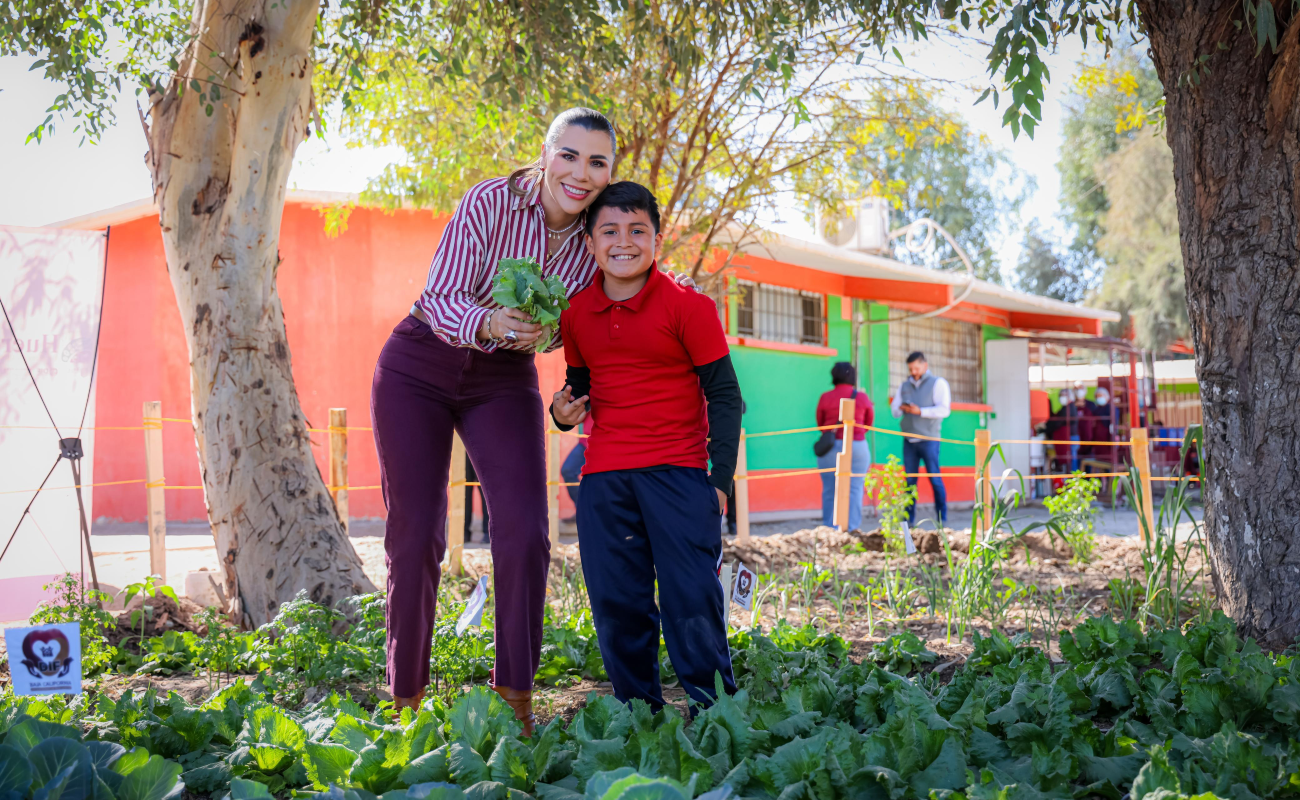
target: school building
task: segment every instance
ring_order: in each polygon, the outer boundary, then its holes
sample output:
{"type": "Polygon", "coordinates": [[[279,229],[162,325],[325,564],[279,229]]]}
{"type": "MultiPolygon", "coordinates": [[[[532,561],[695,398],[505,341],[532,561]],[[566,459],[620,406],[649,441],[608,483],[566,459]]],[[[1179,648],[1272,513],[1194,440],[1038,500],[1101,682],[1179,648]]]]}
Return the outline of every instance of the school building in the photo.
{"type": "MultiPolygon", "coordinates": [[[[819,395],[830,388],[831,363],[845,359],[857,364],[861,386],[875,403],[877,426],[897,431],[888,400],[906,374],[905,355],[914,349],[926,352],[933,371],[950,381],[954,412],[943,424],[943,437],[970,441],[978,428],[991,428],[996,438],[1027,438],[1031,434],[1029,367],[1033,336],[1097,337],[1113,313],[1021,293],[978,280],[970,288],[965,274],[932,271],[859,250],[771,235],[745,248],[729,267],[717,297],[747,406],[744,424],[749,433],[810,427],[819,395]],[[962,301],[936,317],[896,321],[950,305],[962,301]]],[[[290,192],[283,219],[278,276],[298,392],[311,427],[324,428],[330,407],[347,407],[351,426],[368,426],[371,377],[379,350],[425,284],[429,263],[449,218],[423,210],[355,207],[341,232],[327,233],[326,209],[355,200],[344,195],[290,192]]],[[[146,200],[57,224],[63,229],[109,230],[94,419],[94,479],[97,484],[141,478],[146,473],[142,433],[104,428],[140,425],[142,402],[161,399],[164,418],[190,417],[190,377],[186,344],[163,253],[156,209],[146,200]]],[[[820,481],[816,474],[754,482],[750,496],[755,520],[807,516],[819,507],[820,481]]],[[[752,439],[747,447],[751,474],[812,468],[814,432],[752,439]]],[[[193,430],[183,423],[164,425],[164,464],[168,485],[201,484],[193,430]]],[[[95,489],[92,518],[105,521],[144,522],[145,489],[133,484],[95,489]]],[[[377,460],[369,432],[350,435],[350,485],[378,484],[377,460]]],[[[192,522],[207,518],[201,491],[168,491],[167,519],[192,522]]],[[[563,354],[539,356],[540,389],[546,398],[563,384],[563,354]]],[[[350,501],[352,517],[383,517],[384,507],[379,491],[352,491],[350,501]]],[[[972,447],[943,445],[944,471],[969,473],[974,462],[972,447]]],[[[900,438],[876,433],[870,437],[875,463],[902,452],[900,438]]],[[[949,498],[958,503],[974,498],[971,478],[949,479],[949,498]]],[[[325,434],[316,434],[318,461],[324,472],[327,455],[325,434]]],[[[567,496],[561,495],[561,515],[573,513],[567,496]]],[[[922,503],[930,491],[922,480],[922,503]]],[[[563,436],[566,451],[576,441],[563,436]]],[[[1019,452],[1008,456],[1019,467],[1019,452]]]]}

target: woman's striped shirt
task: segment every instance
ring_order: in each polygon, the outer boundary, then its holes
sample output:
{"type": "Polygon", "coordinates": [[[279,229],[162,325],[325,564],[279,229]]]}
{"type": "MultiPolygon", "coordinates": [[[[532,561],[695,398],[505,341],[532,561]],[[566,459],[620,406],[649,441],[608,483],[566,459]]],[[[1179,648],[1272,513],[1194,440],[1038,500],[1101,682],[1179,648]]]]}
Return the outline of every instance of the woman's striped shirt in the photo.
{"type": "MultiPolygon", "coordinates": [[[[426,288],[415,303],[440,338],[452,345],[492,351],[499,345],[477,342],[476,333],[498,305],[491,297],[493,279],[499,259],[533,256],[543,267],[543,276],[555,275],[564,285],[568,297],[590,285],[598,266],[583,244],[585,218],[581,218],[560,249],[547,257],[547,230],[539,189],[540,181],[531,186],[521,181],[528,193],[522,198],[509,193],[506,177],[481,182],[469,190],[459,204],[438,245],[429,272],[426,288]]],[[[548,349],[560,346],[558,330],[548,349]]]]}

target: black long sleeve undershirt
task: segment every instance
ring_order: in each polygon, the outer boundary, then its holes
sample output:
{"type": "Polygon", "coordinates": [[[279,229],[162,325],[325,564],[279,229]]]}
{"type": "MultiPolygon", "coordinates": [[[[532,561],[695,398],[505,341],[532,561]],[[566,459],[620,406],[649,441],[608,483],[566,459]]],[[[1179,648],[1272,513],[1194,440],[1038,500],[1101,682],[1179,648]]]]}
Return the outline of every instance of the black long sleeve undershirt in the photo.
{"type": "MultiPolygon", "coordinates": [[[[706,401],[710,435],[707,447],[711,464],[710,483],[727,495],[731,495],[738,450],[743,402],[737,377],[729,355],[695,368],[706,401]]],[[[565,379],[573,397],[589,395],[591,387],[591,368],[568,366],[565,379]]],[[[561,431],[571,430],[574,426],[561,424],[554,417],[554,408],[551,404],[551,417],[561,431]]]]}

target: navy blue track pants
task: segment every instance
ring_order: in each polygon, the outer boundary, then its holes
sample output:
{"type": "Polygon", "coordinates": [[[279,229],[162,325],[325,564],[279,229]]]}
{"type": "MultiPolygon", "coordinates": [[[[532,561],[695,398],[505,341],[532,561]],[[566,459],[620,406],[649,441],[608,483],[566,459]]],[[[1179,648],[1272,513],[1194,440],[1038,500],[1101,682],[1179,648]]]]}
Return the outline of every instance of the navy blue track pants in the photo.
{"type": "Polygon", "coordinates": [[[647,472],[625,471],[601,472],[583,476],[577,514],[581,559],[603,659],[617,699],[625,703],[639,697],[657,711],[663,706],[658,659],[661,615],[668,654],[684,689],[694,701],[706,707],[715,699],[715,673],[721,673],[726,691],[735,692],[726,632],[726,600],[716,574],[721,560],[720,514],[717,495],[702,468],[671,468],[647,472]],[[659,608],[655,601],[655,579],[659,587],[659,608]]]}

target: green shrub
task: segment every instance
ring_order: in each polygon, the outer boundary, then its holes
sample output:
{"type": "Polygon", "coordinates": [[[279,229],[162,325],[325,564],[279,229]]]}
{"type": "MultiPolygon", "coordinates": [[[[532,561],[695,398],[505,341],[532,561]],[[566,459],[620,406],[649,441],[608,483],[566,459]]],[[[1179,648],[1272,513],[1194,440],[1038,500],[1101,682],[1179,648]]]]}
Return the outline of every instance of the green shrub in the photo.
{"type": "Polygon", "coordinates": [[[1101,487],[1100,479],[1088,478],[1084,472],[1075,472],[1065,483],[1062,492],[1044,499],[1044,504],[1056,524],[1048,527],[1049,531],[1054,530],[1060,533],[1072,550],[1071,563],[1077,565],[1088,565],[1095,557],[1094,519],[1096,512],[1093,505],[1101,487]]]}
{"type": "Polygon", "coordinates": [[[55,597],[41,605],[31,616],[29,625],[40,625],[75,622],[80,623],[81,655],[84,675],[89,678],[101,672],[113,663],[117,648],[108,644],[106,634],[117,626],[113,615],[102,607],[112,599],[106,593],[86,588],[83,578],[72,573],[66,573],[55,582],[43,587],[46,592],[55,591],[55,597]]]}

